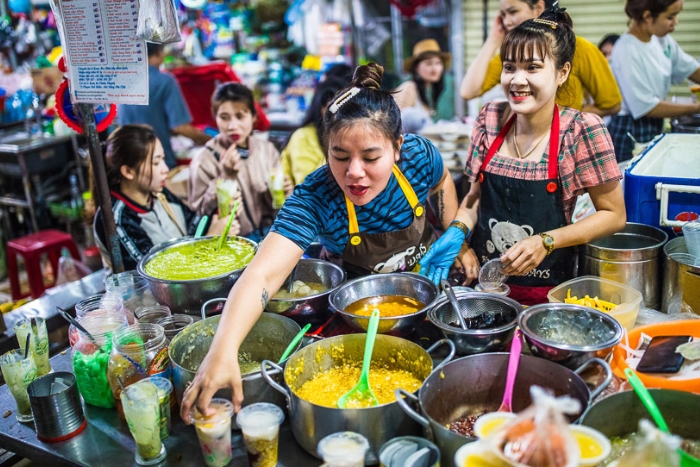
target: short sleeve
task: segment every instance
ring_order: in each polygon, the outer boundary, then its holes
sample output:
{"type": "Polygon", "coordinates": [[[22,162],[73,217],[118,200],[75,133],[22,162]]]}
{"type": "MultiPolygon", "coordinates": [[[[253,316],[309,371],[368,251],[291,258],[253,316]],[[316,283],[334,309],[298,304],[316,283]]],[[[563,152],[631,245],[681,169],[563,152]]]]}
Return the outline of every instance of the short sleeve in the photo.
{"type": "Polygon", "coordinates": [[[487,106],[483,106],[475,122],[466,159],[464,172],[468,182],[472,183],[476,180],[481,168],[484,156],[486,137],[486,118],[487,106]]]}
{"type": "Polygon", "coordinates": [[[668,46],[670,46],[672,65],[672,72],[671,77],[672,83],[677,84],[681,83],[687,79],[700,67],[700,63],[689,54],[683,51],[677,43],[672,37],[668,36],[666,38],[668,46]]]}
{"type": "Polygon", "coordinates": [[[502,67],[502,63],[500,55],[495,55],[490,61],[488,65],[485,78],[481,90],[481,95],[488,91],[497,86],[500,85],[501,79],[502,67]]]}
{"type": "Polygon", "coordinates": [[[612,108],[620,104],[622,100],[622,97],[616,81],[609,64],[605,57],[595,45],[588,41],[582,38],[577,38],[576,45],[575,61],[580,61],[576,64],[580,74],[579,77],[584,88],[592,97],[596,107],[603,110],[612,108]]]}
{"type": "Polygon", "coordinates": [[[625,90],[625,104],[629,110],[633,118],[638,119],[645,115],[655,108],[660,103],[660,98],[656,96],[654,84],[647,79],[648,74],[645,69],[648,65],[648,60],[644,60],[642,50],[627,45],[628,41],[623,44],[617,44],[613,50],[613,58],[612,65],[619,88],[625,90]],[[623,45],[627,47],[622,51],[623,45]]]}
{"type": "Polygon", "coordinates": [[[438,185],[442,178],[444,171],[444,165],[442,157],[436,147],[427,139],[416,135],[415,140],[417,145],[416,149],[425,154],[425,159],[428,165],[429,187],[433,188],[438,185]]]}
{"type": "MultiPolygon", "coordinates": [[[[568,189],[575,194],[579,194],[587,188],[601,185],[616,180],[623,179],[615,155],[612,140],[602,119],[597,115],[590,113],[581,113],[580,118],[575,123],[574,134],[576,135],[573,148],[574,166],[574,172],[570,175],[571,185],[568,189]]],[[[563,180],[570,178],[565,174],[560,174],[563,180]]],[[[563,163],[559,167],[566,167],[563,163]]]]}
{"type": "Polygon", "coordinates": [[[165,85],[163,97],[164,110],[168,120],[168,128],[171,130],[181,125],[189,123],[192,121],[190,113],[178,84],[173,76],[166,74],[164,77],[165,81],[165,85]]]}

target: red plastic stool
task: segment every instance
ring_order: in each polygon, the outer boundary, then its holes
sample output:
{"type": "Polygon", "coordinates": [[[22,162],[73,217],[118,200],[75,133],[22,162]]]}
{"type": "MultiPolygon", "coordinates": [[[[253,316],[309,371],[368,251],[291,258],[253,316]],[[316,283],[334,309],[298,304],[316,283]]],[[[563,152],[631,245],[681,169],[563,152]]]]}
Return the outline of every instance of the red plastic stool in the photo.
{"type": "Polygon", "coordinates": [[[45,230],[8,241],[7,246],[7,263],[13,300],[18,300],[29,295],[34,299],[39,298],[45,290],[40,261],[41,255],[47,254],[51,263],[54,274],[54,283],[58,272],[58,263],[63,248],[68,249],[72,257],[77,260],[81,259],[76,245],[71,235],[57,230],[45,230]],[[17,266],[17,255],[21,255],[24,259],[30,290],[30,294],[23,294],[20,287],[19,274],[17,266]]]}

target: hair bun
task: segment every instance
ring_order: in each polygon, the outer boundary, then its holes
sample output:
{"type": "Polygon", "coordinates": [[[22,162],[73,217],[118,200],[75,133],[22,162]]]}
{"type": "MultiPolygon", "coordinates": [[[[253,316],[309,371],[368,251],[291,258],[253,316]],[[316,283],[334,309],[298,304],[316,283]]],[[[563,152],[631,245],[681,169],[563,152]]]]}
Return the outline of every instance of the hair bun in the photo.
{"type": "Polygon", "coordinates": [[[569,28],[573,28],[573,22],[570,16],[566,11],[566,8],[559,8],[559,2],[555,1],[550,7],[541,14],[539,18],[556,22],[560,25],[565,25],[569,27],[569,28]]]}
{"type": "Polygon", "coordinates": [[[350,86],[378,90],[380,90],[382,80],[384,72],[384,68],[380,65],[372,61],[371,63],[357,67],[355,70],[350,86]]]}

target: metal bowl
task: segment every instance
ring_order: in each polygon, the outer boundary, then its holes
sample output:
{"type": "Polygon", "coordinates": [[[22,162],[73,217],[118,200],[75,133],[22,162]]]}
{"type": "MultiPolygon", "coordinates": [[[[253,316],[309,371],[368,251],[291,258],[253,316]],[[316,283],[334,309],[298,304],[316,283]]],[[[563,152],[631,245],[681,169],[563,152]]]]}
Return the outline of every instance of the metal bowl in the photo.
{"type": "MultiPolygon", "coordinates": [[[[216,237],[203,237],[196,239],[189,237],[184,237],[156,245],[140,260],[137,266],[138,273],[147,280],[150,289],[158,302],[169,307],[173,313],[182,313],[198,315],[203,304],[212,298],[225,298],[245,268],[238,269],[221,275],[203,279],[187,280],[169,280],[153,277],[146,273],[145,265],[155,257],[170,248],[184,244],[206,241],[216,237]]],[[[230,237],[229,242],[238,241],[247,243],[257,250],[257,243],[242,237],[230,237]]]]}
{"type": "Polygon", "coordinates": [[[459,325],[455,326],[450,324],[459,321],[449,299],[444,295],[439,298],[434,306],[428,312],[428,319],[441,330],[445,337],[451,340],[455,345],[458,355],[470,355],[487,352],[502,351],[513,338],[518,316],[523,310],[522,306],[514,300],[500,295],[459,290],[459,288],[453,288],[462,315],[465,319],[478,317],[487,312],[492,313],[501,313],[507,323],[496,327],[485,329],[462,329],[459,325]]]}
{"type": "Polygon", "coordinates": [[[591,358],[605,359],[609,356],[615,346],[620,343],[623,335],[622,326],[612,317],[602,312],[587,307],[571,304],[546,303],[530,307],[521,313],[518,320],[518,324],[533,355],[547,359],[563,365],[571,369],[575,369],[591,358]],[[568,344],[561,332],[568,332],[577,338],[577,342],[570,340],[568,344]],[[600,330],[600,334],[598,338],[587,333],[594,332],[594,328],[600,330]]]}
{"type": "Polygon", "coordinates": [[[331,308],[340,314],[347,323],[359,331],[367,331],[369,319],[345,311],[346,307],[361,299],[375,296],[390,295],[395,295],[413,298],[425,304],[424,308],[414,313],[397,317],[381,317],[378,330],[379,333],[390,334],[401,336],[411,333],[414,329],[416,324],[425,318],[426,311],[433,305],[438,296],[438,288],[434,283],[425,277],[414,273],[392,273],[388,274],[376,274],[355,279],[344,284],[331,294],[329,299],[331,308]]]}
{"type": "MultiPolygon", "coordinates": [[[[294,280],[299,280],[305,282],[320,283],[327,287],[326,291],[318,294],[300,298],[271,298],[264,311],[281,314],[294,320],[302,326],[308,323],[319,324],[328,320],[332,313],[328,303],[328,297],[345,281],[345,273],[342,268],[330,262],[317,259],[301,259],[297,264],[294,274],[294,280]]],[[[282,285],[282,289],[286,290],[290,282],[291,274],[282,285]]]]}

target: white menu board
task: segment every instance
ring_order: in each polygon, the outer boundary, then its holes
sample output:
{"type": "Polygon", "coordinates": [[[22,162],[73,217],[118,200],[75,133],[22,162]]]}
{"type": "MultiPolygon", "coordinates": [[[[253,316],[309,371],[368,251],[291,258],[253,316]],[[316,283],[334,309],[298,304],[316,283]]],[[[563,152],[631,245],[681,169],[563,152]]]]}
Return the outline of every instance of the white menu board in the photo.
{"type": "Polygon", "coordinates": [[[148,105],[148,61],[145,41],[136,37],[139,7],[139,0],[52,0],[52,7],[56,16],[71,86],[71,99],[73,103],[112,103],[148,105]]]}

